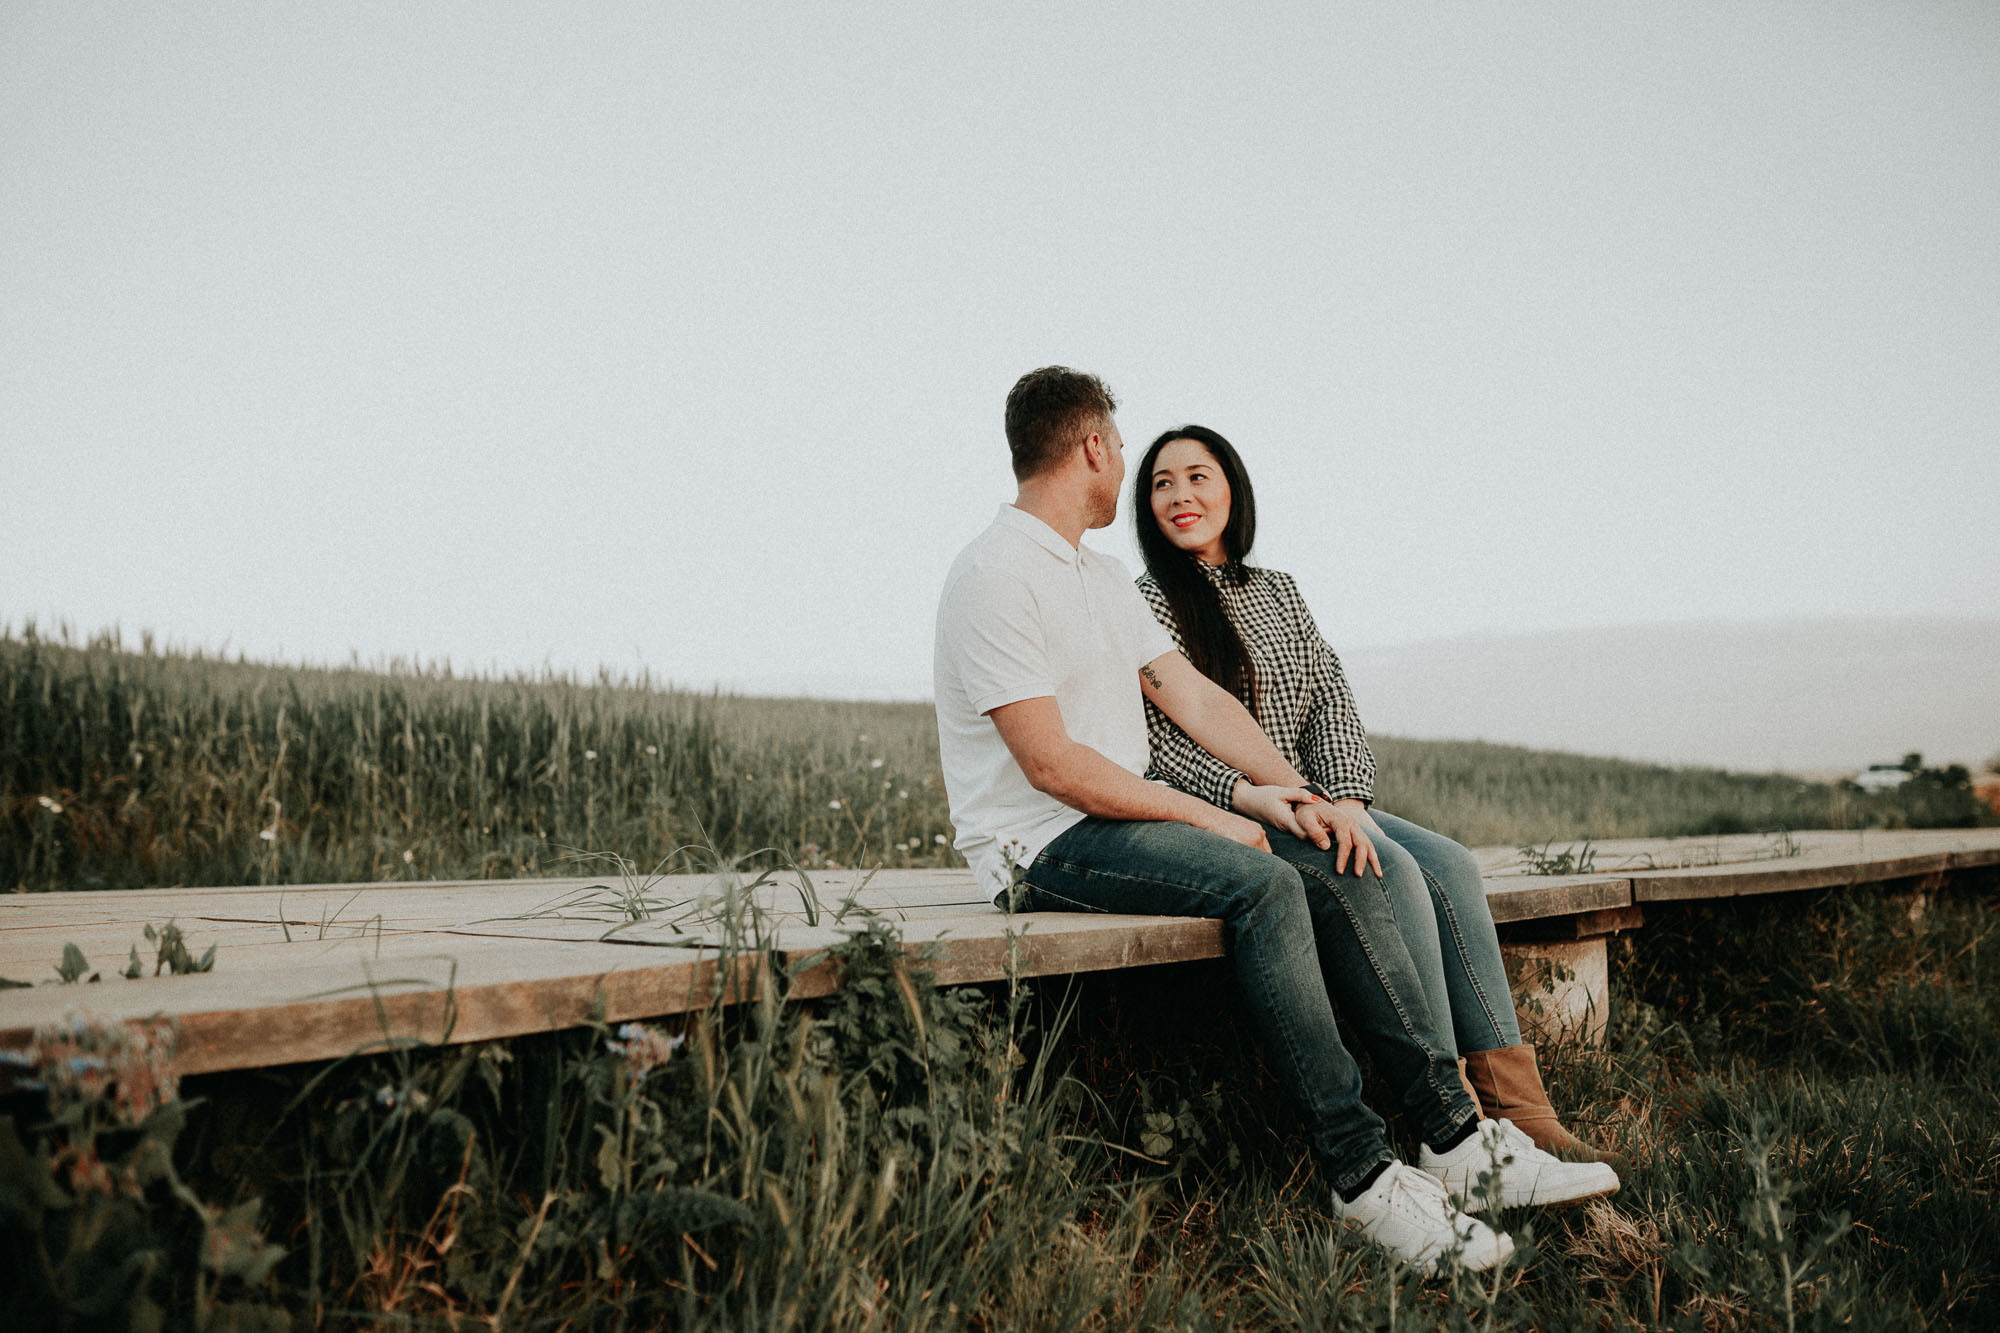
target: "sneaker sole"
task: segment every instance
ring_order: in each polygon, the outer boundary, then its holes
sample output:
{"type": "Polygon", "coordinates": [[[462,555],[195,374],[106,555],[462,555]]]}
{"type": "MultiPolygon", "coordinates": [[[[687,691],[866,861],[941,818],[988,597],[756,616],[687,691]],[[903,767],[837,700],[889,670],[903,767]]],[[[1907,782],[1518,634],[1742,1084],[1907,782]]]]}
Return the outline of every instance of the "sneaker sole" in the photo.
{"type": "MultiPolygon", "coordinates": [[[[1503,1210],[1520,1207],[1564,1208],[1577,1206],[1614,1195],[1622,1188],[1622,1182],[1609,1188],[1568,1197],[1543,1200],[1535,1198],[1510,1202],[1503,1201],[1500,1206],[1503,1210]]],[[[1484,1213],[1489,1200],[1460,1195],[1453,1191],[1452,1197],[1463,1213],[1474,1216],[1484,1213]]]]}
{"type": "MultiPolygon", "coordinates": [[[[1427,1278],[1436,1275],[1440,1261],[1453,1254],[1448,1250],[1418,1263],[1405,1258],[1366,1234],[1362,1224],[1344,1218],[1339,1220],[1339,1224],[1351,1238],[1369,1246],[1398,1262],[1414,1268],[1419,1268],[1427,1278]]],[[[1498,1252],[1490,1262],[1476,1267],[1463,1263],[1462,1252],[1456,1255],[1460,1267],[1468,1272],[1484,1272],[1504,1264],[1515,1253],[1515,1245],[1509,1234],[1503,1232],[1497,1235],[1498,1252]]]]}
{"type": "MultiPolygon", "coordinates": [[[[1498,1237],[1498,1252],[1493,1260],[1489,1263],[1476,1267],[1460,1263],[1460,1267],[1466,1272],[1484,1272],[1503,1265],[1515,1253],[1515,1246],[1509,1234],[1501,1233],[1498,1237]]],[[[1434,1275],[1438,1264],[1433,1260],[1427,1267],[1428,1273],[1434,1275]]]]}

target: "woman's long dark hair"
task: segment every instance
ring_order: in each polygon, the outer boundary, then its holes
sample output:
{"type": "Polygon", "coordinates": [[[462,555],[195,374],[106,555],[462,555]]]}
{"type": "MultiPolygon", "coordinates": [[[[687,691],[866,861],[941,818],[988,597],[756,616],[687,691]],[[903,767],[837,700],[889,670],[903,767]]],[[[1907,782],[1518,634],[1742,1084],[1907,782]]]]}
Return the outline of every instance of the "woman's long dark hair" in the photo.
{"type": "Polygon", "coordinates": [[[1164,593],[1194,666],[1254,709],[1256,690],[1254,667],[1240,635],[1225,612],[1217,590],[1194,556],[1176,548],[1162,531],[1152,509],[1151,496],[1154,464],[1164,445],[1183,438],[1199,443],[1211,454],[1231,493],[1231,511],[1222,535],[1225,562],[1221,576],[1239,584],[1248,578],[1243,562],[1255,542],[1255,505],[1252,487],[1239,455],[1227,439],[1211,429],[1191,424],[1162,433],[1150,446],[1135,473],[1132,506],[1138,544],[1147,568],[1164,593]]]}

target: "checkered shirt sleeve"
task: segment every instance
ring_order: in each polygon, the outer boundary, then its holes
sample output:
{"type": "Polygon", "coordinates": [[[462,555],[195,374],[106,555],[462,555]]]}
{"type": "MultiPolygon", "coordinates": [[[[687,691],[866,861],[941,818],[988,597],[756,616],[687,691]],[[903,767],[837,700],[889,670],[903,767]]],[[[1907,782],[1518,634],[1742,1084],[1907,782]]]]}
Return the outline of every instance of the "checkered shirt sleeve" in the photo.
{"type": "Polygon", "coordinates": [[[1297,766],[1310,780],[1320,782],[1335,799],[1354,797],[1372,805],[1376,764],[1349,685],[1336,653],[1323,639],[1291,576],[1276,574],[1290,603],[1311,660],[1310,683],[1296,742],[1297,766]]]}
{"type": "MultiPolygon", "coordinates": [[[[1205,565],[1250,655],[1256,678],[1255,714],[1261,727],[1286,759],[1310,780],[1320,782],[1335,799],[1351,797],[1372,803],[1375,761],[1337,655],[1325,641],[1288,574],[1251,567],[1247,581],[1239,586],[1205,565]]],[[[1152,775],[1227,809],[1240,773],[1204,750],[1147,701],[1152,775]]],[[[1185,645],[1162,590],[1148,574],[1137,581],[1150,607],[1184,652],[1185,645]]]]}

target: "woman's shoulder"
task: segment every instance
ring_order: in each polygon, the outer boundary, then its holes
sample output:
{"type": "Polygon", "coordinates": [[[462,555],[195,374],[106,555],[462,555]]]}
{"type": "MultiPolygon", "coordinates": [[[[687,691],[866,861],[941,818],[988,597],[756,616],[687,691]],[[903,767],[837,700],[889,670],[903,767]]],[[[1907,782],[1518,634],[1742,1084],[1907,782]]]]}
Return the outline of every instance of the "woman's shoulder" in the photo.
{"type": "Polygon", "coordinates": [[[1286,614],[1295,620],[1308,621],[1312,618],[1293,576],[1283,571],[1261,567],[1251,572],[1263,595],[1285,609],[1286,614]]]}
{"type": "Polygon", "coordinates": [[[1296,596],[1296,583],[1292,575],[1286,572],[1263,566],[1252,566],[1245,564],[1244,569],[1249,581],[1273,588],[1284,594],[1296,596]]]}

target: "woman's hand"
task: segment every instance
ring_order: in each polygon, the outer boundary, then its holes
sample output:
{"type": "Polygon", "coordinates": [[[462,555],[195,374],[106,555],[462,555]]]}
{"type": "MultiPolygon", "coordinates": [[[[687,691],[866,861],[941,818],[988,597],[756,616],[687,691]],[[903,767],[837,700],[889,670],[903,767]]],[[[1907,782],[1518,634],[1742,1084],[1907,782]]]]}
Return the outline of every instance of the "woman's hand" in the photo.
{"type": "Polygon", "coordinates": [[[1380,861],[1369,834],[1382,835],[1369,813],[1365,804],[1351,797],[1328,803],[1308,796],[1308,802],[1297,807],[1296,816],[1299,823],[1313,829],[1306,835],[1325,850],[1330,840],[1338,844],[1335,866],[1336,874],[1345,874],[1350,854],[1353,859],[1353,873],[1358,877],[1364,873],[1364,868],[1371,868],[1378,879],[1382,876],[1380,861]]]}
{"type": "Polygon", "coordinates": [[[1387,836],[1373,818],[1369,807],[1359,799],[1349,797],[1340,799],[1332,803],[1337,807],[1349,811],[1372,836],[1384,838],[1387,836]]]}
{"type": "Polygon", "coordinates": [[[1316,840],[1323,849],[1329,845],[1322,835],[1316,839],[1317,828],[1300,820],[1295,812],[1300,805],[1313,802],[1315,798],[1301,788],[1293,787],[1255,785],[1246,779],[1239,779],[1232,800],[1233,807],[1237,812],[1300,838],[1316,840]]]}

